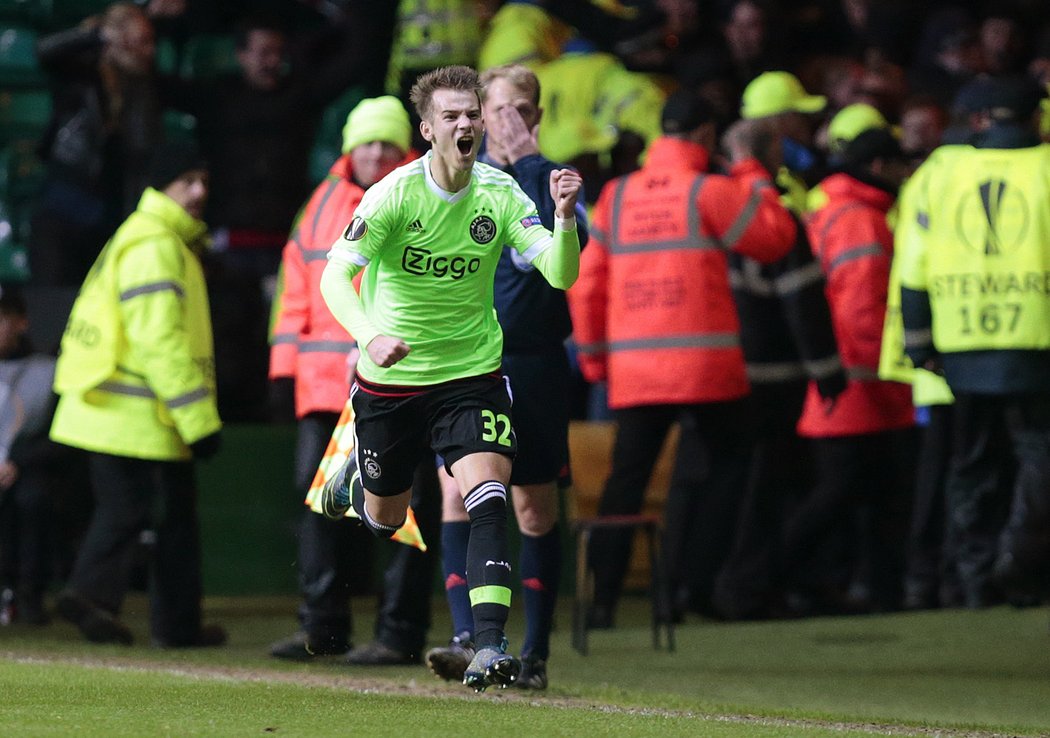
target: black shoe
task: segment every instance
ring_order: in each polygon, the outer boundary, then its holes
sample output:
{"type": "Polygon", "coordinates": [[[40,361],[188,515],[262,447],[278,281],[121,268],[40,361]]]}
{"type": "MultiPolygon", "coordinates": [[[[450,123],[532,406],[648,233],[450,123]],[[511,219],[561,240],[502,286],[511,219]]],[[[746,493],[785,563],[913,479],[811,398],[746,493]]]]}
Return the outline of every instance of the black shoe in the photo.
{"type": "Polygon", "coordinates": [[[350,647],[345,640],[336,641],[332,639],[328,639],[321,641],[311,641],[305,632],[299,632],[290,637],[275,643],[271,646],[270,655],[276,658],[297,661],[310,661],[320,657],[339,656],[346,654],[350,647]]]}
{"type": "Polygon", "coordinates": [[[200,627],[197,637],[190,640],[173,640],[154,638],[152,642],[155,647],[169,649],[218,647],[225,645],[228,639],[227,631],[221,626],[216,624],[205,624],[200,627]]]}
{"type": "Polygon", "coordinates": [[[129,628],[108,612],[75,593],[67,591],[60,594],[56,602],[56,610],[60,617],[74,624],[88,641],[99,643],[118,643],[130,646],[133,642],[133,636],[129,628]]]}
{"type": "Polygon", "coordinates": [[[351,478],[358,473],[355,454],[351,454],[347,461],[332,478],[325,483],[321,491],[320,505],[322,514],[329,519],[337,521],[343,519],[351,505],[351,478]]]}
{"type": "Polygon", "coordinates": [[[469,633],[464,632],[452,638],[448,646],[432,648],[427,652],[426,657],[427,666],[436,676],[447,681],[462,682],[465,672],[475,655],[475,646],[470,640],[469,633]]]}
{"type": "Polygon", "coordinates": [[[546,660],[532,655],[521,657],[521,671],[518,679],[514,682],[514,686],[522,689],[539,690],[545,690],[548,686],[548,682],[546,660]]]}
{"type": "Polygon", "coordinates": [[[504,689],[513,684],[519,677],[521,670],[521,661],[506,652],[507,640],[504,636],[499,646],[486,646],[479,648],[465,670],[463,678],[463,684],[474,689],[478,693],[484,692],[489,686],[495,686],[500,689],[504,689]]]}
{"type": "Polygon", "coordinates": [[[394,666],[419,664],[421,660],[418,654],[407,652],[392,648],[378,641],[374,641],[364,646],[353,649],[347,654],[346,659],[347,664],[362,666],[394,666]]]}

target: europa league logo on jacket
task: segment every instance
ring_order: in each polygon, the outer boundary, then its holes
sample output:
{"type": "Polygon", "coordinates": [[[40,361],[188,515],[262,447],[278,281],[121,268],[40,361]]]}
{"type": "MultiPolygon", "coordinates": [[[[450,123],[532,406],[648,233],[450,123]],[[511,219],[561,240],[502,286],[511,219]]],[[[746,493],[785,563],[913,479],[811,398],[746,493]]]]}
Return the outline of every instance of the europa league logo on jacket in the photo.
{"type": "Polygon", "coordinates": [[[1020,187],[1011,187],[1004,179],[981,181],[977,188],[961,200],[957,213],[958,234],[961,241],[971,248],[986,256],[997,256],[1010,252],[1024,240],[1029,224],[1029,206],[1020,187]]]}

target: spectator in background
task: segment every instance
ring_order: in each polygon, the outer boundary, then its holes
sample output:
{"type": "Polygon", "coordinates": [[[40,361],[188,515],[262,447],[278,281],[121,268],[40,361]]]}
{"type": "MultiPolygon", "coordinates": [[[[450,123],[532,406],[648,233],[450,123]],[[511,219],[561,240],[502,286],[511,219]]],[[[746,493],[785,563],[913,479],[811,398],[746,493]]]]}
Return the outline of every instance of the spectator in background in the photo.
{"type": "Polygon", "coordinates": [[[837,563],[863,569],[858,575],[851,568],[821,572],[803,585],[817,600],[816,607],[834,606],[846,600],[844,593],[856,574],[865,591],[864,606],[884,611],[901,607],[907,513],[911,491],[914,412],[909,385],[878,380],[878,368],[893,240],[886,216],[909,169],[895,137],[885,128],[875,128],[858,134],[842,151],[842,170],[821,182],[829,201],[810,216],[807,226],[810,242],[827,280],[826,291],[842,362],[849,380],[846,390],[831,404],[811,381],[798,427],[800,435],[814,439],[817,479],[813,490],[785,522],[782,564],[789,578],[805,571],[814,551],[837,537],[851,549],[837,563]]]}
{"type": "Polygon", "coordinates": [[[771,6],[766,0],[730,0],[722,4],[719,19],[719,26],[736,84],[744,87],[761,73],[781,67],[783,62],[773,47],[773,36],[769,33],[771,6]]]}
{"type": "Polygon", "coordinates": [[[818,78],[821,91],[827,98],[830,111],[840,111],[850,105],[856,103],[860,100],[862,87],[865,75],[865,69],[863,64],[855,58],[846,57],[821,58],[818,78]]]}
{"type": "Polygon", "coordinates": [[[1022,72],[1028,49],[1029,38],[1021,19],[1012,14],[1004,8],[995,8],[986,13],[980,24],[978,33],[983,62],[983,68],[986,73],[994,75],[1022,72]]]}
{"type": "MultiPolygon", "coordinates": [[[[749,433],[744,401],[749,389],[739,337],[739,325],[730,290],[726,252],[739,251],[767,263],[786,255],[796,235],[796,224],[781,204],[767,172],[754,157],[758,141],[769,137],[768,123],[740,122],[730,153],[733,176],[706,174],[716,142],[713,110],[693,92],[674,92],[662,110],[663,135],[655,141],[641,170],[610,182],[602,192],[594,212],[590,244],[582,254],[580,279],[569,295],[581,369],[589,382],[609,381],[609,404],[617,421],[611,468],[598,508],[599,515],[636,514],[640,510],[647,483],[668,431],[681,414],[691,416],[709,464],[704,492],[721,505],[730,500],[746,472],[749,433]]],[[[612,628],[633,541],[629,530],[595,530],[587,559],[596,576],[593,605],[588,617],[591,628],[612,628]]]]}
{"type": "MultiPolygon", "coordinates": [[[[270,376],[276,383],[293,382],[298,429],[294,465],[296,490],[305,498],[348,397],[359,351],[354,340],[331,314],[319,291],[328,248],[340,237],[367,188],[416,155],[410,151],[411,131],[408,114],[397,98],[386,96],[362,100],[349,114],[343,133],[343,156],[336,161],[327,177],[315,190],[299,215],[283,254],[283,280],[271,349],[270,376]]],[[[345,653],[350,648],[351,616],[349,600],[354,567],[360,575],[375,545],[372,536],[354,520],[329,520],[317,510],[305,509],[298,536],[298,571],[303,600],[298,611],[302,631],[270,647],[273,657],[298,660],[345,653]]],[[[396,545],[388,565],[373,643],[349,652],[349,662],[360,665],[390,665],[420,662],[430,621],[430,596],[437,555],[400,544],[396,545]]],[[[412,503],[424,540],[434,547],[438,537],[437,479],[433,461],[428,459],[417,469],[412,503]]]]}
{"type": "Polygon", "coordinates": [[[896,120],[899,114],[900,105],[908,93],[907,73],[903,66],[877,49],[873,48],[866,51],[864,71],[860,84],[856,101],[867,103],[878,109],[888,118],[896,120]]]}
{"type": "Polygon", "coordinates": [[[1050,90],[1050,24],[1043,26],[1037,35],[1034,51],[1027,70],[1029,75],[1045,88],[1050,90]]]}
{"type": "Polygon", "coordinates": [[[365,12],[342,16],[339,23],[328,24],[293,44],[281,23],[258,15],[239,20],[235,33],[238,71],[209,81],[163,79],[164,102],[197,117],[199,142],[210,163],[213,181],[206,219],[213,231],[213,251],[208,274],[216,321],[218,386],[222,413],[229,420],[262,420],[265,416],[268,306],[284,245],[296,213],[310,191],[308,159],[322,110],[351,85],[379,86],[376,42],[365,12]]]}
{"type": "Polygon", "coordinates": [[[926,18],[920,40],[907,75],[911,94],[926,94],[945,107],[951,104],[958,90],[983,69],[984,62],[975,21],[969,13],[957,5],[948,5],[937,9],[926,18]]]}
{"type": "Polygon", "coordinates": [[[134,548],[141,532],[150,527],[156,534],[150,565],[150,628],[154,643],[162,647],[219,646],[227,640],[222,627],[201,624],[201,562],[193,460],[211,458],[219,449],[221,426],[215,400],[212,337],[205,282],[197,253],[207,228],[202,220],[208,189],[207,166],[194,146],[174,143],[159,147],[152,157],[147,186],[137,208],[106,245],[81,288],[67,324],[56,369],[55,388],[60,397],[51,431],[53,441],[88,451],[96,506],[72,573],[56,604],[59,615],[76,625],[87,640],[131,644],[132,632],[117,618],[130,582],[134,548]]]}
{"type": "Polygon", "coordinates": [[[949,120],[947,110],[929,97],[917,96],[907,99],[902,108],[900,120],[900,143],[903,150],[916,164],[921,163],[937,147],[941,145],[944,133],[948,126],[949,120]]]}
{"type": "Polygon", "coordinates": [[[16,287],[5,285],[0,290],[0,587],[13,593],[14,621],[43,626],[50,621],[44,606],[44,594],[52,576],[51,561],[55,543],[52,498],[58,479],[60,448],[47,438],[54,407],[53,383],[55,362],[53,357],[33,352],[28,338],[29,318],[24,297],[16,287]]]}
{"type": "Polygon", "coordinates": [[[35,284],[74,287],[81,282],[109,235],[133,208],[144,187],[149,155],[161,140],[161,109],[153,77],[154,29],[145,12],[129,1],[111,4],[100,16],[88,18],[79,27],[40,38],[37,48],[40,63],[51,79],[53,114],[39,146],[47,174],[32,215],[29,249],[31,270],[35,284]]]}
{"type": "Polygon", "coordinates": [[[724,55],[714,48],[705,47],[692,50],[679,58],[674,76],[681,87],[692,90],[701,96],[713,109],[719,131],[724,131],[738,116],[738,104],[741,88],[733,79],[731,69],[724,55]]]}

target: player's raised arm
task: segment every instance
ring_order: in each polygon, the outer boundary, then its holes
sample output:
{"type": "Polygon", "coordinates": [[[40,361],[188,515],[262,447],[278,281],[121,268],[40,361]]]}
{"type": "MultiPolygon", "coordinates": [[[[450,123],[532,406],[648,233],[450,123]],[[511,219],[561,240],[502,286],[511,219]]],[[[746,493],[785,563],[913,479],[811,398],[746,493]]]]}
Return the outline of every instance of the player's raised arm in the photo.
{"type": "Polygon", "coordinates": [[[550,175],[550,191],[555,203],[555,214],[558,219],[575,221],[575,209],[579,193],[582,187],[582,177],[573,169],[564,168],[552,171],[550,175]]]}
{"type": "Polygon", "coordinates": [[[579,273],[580,244],[576,227],[575,209],[578,195],[582,186],[582,178],[575,170],[569,169],[552,170],[550,177],[550,192],[555,204],[555,221],[551,246],[540,251],[531,261],[552,286],[561,289],[568,289],[575,281],[579,273]]]}

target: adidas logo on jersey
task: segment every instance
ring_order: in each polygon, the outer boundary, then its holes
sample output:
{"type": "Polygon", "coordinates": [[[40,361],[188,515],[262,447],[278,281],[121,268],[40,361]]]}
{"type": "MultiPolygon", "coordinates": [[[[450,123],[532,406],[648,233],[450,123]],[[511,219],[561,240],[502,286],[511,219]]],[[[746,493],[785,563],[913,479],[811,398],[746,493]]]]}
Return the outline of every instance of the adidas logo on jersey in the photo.
{"type": "Polygon", "coordinates": [[[419,233],[423,233],[424,229],[419,219],[414,219],[406,228],[407,232],[419,233]]]}

